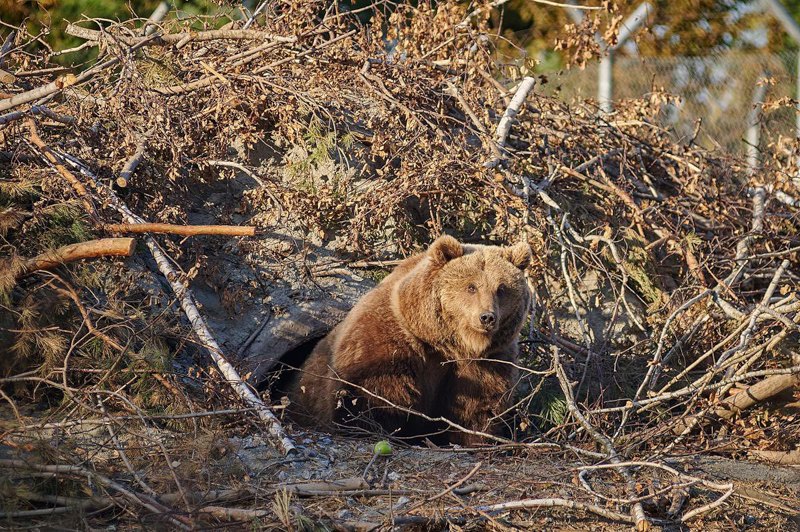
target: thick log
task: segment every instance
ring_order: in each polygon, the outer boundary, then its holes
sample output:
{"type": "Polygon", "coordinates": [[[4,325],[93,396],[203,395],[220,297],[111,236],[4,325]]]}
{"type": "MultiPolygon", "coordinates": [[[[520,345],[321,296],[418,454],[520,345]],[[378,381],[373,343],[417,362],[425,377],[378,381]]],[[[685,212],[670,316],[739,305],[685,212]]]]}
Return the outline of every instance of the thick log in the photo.
{"type": "Polygon", "coordinates": [[[52,269],[64,264],[81,260],[113,256],[120,256],[127,257],[132,255],[135,248],[136,241],[132,238],[106,238],[64,246],[55,250],[44,253],[26,261],[25,265],[18,277],[24,276],[34,271],[52,269]]]}
{"type": "Polygon", "coordinates": [[[716,410],[716,414],[724,419],[730,419],[736,414],[756,404],[766,400],[794,386],[800,385],[800,375],[794,374],[778,375],[771,376],[737,393],[724,401],[716,410]]]}
{"type": "Polygon", "coordinates": [[[754,450],[750,451],[750,454],[768,462],[784,465],[800,465],[800,449],[796,449],[792,451],[778,451],[754,450]]]}

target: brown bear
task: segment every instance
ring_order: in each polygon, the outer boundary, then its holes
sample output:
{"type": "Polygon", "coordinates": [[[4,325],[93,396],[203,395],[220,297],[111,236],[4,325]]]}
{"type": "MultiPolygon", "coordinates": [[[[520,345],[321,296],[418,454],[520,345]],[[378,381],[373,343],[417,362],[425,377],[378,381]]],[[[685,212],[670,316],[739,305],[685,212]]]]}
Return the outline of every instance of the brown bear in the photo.
{"type": "Polygon", "coordinates": [[[523,272],[531,261],[531,249],[526,242],[509,247],[466,245],[449,236],[441,236],[424,252],[406,259],[376,287],[364,296],[337,327],[318,343],[289,390],[291,416],[305,425],[329,429],[355,425],[380,430],[397,437],[429,437],[434,441],[467,444],[483,440],[436,420],[443,417],[469,430],[501,434],[515,380],[518,338],[532,298],[523,272]]]}

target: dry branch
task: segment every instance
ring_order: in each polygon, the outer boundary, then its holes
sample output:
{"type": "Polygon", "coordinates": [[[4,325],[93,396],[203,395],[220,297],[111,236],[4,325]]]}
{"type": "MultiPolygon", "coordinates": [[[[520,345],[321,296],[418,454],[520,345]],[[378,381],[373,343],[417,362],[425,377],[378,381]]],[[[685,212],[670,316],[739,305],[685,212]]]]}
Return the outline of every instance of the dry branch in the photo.
{"type": "Polygon", "coordinates": [[[77,82],[78,78],[72,74],[66,74],[47,84],[0,101],[0,112],[34,101],[53,94],[73,85],[77,82]]]}
{"type": "Polygon", "coordinates": [[[138,140],[134,154],[128,159],[116,180],[117,185],[123,188],[127,187],[132,176],[142,159],[145,153],[146,141],[147,140],[146,135],[142,135],[138,140]]]}
{"type": "Polygon", "coordinates": [[[20,278],[37,270],[49,270],[68,263],[89,259],[115,256],[128,257],[132,255],[135,248],[136,241],[132,238],[106,238],[64,246],[52,251],[46,252],[26,261],[22,269],[16,277],[20,278]]]}
{"type": "Polygon", "coordinates": [[[52,120],[66,124],[74,124],[76,120],[73,116],[66,115],[58,113],[42,105],[34,105],[27,109],[14,111],[0,116],[0,125],[6,124],[23,118],[29,115],[40,114],[52,119],[52,120]]]}
{"type": "Polygon", "coordinates": [[[220,506],[210,506],[203,506],[195,511],[200,514],[207,514],[219,519],[250,521],[275,515],[274,512],[267,510],[258,510],[220,506]]]}
{"type": "MultiPolygon", "coordinates": [[[[619,456],[611,439],[596,429],[588,420],[580,410],[575,401],[572,389],[561,362],[558,347],[553,344],[552,351],[558,380],[564,394],[569,412],[577,419],[580,424],[607,453],[610,461],[614,464],[620,464],[622,460],[619,456]]],[[[631,506],[631,520],[635,525],[637,532],[647,532],[651,527],[650,521],[645,513],[641,502],[634,502],[631,506]]],[[[636,498],[635,480],[626,466],[619,466],[620,474],[625,478],[625,487],[631,500],[636,498]]]]}
{"type": "Polygon", "coordinates": [[[716,414],[724,419],[729,419],[742,411],[779,394],[784,391],[800,384],[800,374],[790,374],[788,375],[775,375],[767,378],[745,389],[738,392],[721,403],[716,410],[716,414]]]}
{"type": "Polygon", "coordinates": [[[766,461],[777,464],[786,465],[793,465],[795,466],[800,465],[800,449],[796,449],[792,451],[780,451],[758,450],[751,450],[750,454],[766,461]]]}
{"type": "MultiPolygon", "coordinates": [[[[170,261],[152,237],[145,236],[145,242],[158,266],[160,271],[168,281],[191,325],[203,345],[208,351],[224,378],[246,405],[254,409],[259,418],[267,424],[269,434],[278,447],[286,454],[296,453],[296,448],[292,440],[286,434],[279,420],[240,376],[224,355],[222,350],[199,311],[191,292],[170,261]]],[[[109,191],[115,208],[132,224],[143,223],[141,219],[130,211],[113,193],[109,191]]]]}
{"type": "Polygon", "coordinates": [[[630,516],[592,504],[584,503],[561,498],[542,498],[540,499],[526,499],[476,507],[476,510],[483,512],[495,512],[518,509],[541,508],[548,508],[559,507],[589,512],[611,520],[634,524],[636,524],[635,519],[630,516]]]}
{"type": "Polygon", "coordinates": [[[241,236],[255,236],[256,232],[256,228],[252,226],[205,225],[181,225],[158,223],[130,223],[126,224],[104,224],[102,227],[104,231],[115,233],[164,233],[185,236],[212,235],[241,236]]]}
{"type": "MultiPolygon", "coordinates": [[[[502,153],[506,145],[508,136],[514,119],[519,113],[522,105],[527,97],[528,93],[532,90],[535,84],[535,78],[531,77],[525,77],[519,85],[510,103],[506,109],[497,127],[495,134],[495,141],[499,151],[502,153]]],[[[502,158],[495,157],[483,165],[488,168],[493,168],[502,162],[502,158]]]]}
{"type": "Polygon", "coordinates": [[[351,478],[331,481],[318,481],[280,484],[277,488],[282,490],[286,490],[299,496],[312,496],[322,494],[329,494],[339,492],[349,492],[368,489],[370,485],[361,477],[355,477],[351,478]]]}
{"type": "Polygon", "coordinates": [[[95,220],[97,215],[94,204],[89,193],[81,181],[79,180],[61,164],[53,153],[49,149],[39,135],[34,121],[28,118],[27,123],[29,129],[31,141],[38,147],[43,155],[56,169],[69,184],[81,200],[86,211],[95,220]]]}
{"type": "MultiPolygon", "coordinates": [[[[199,311],[192,294],[166,255],[151,236],[147,234],[145,242],[161,272],[166,278],[201,343],[207,349],[222,375],[246,405],[254,409],[261,420],[267,424],[269,433],[275,443],[285,454],[296,453],[296,448],[292,440],[286,434],[279,420],[251,388],[240,376],[224,355],[222,350],[199,311]]],[[[95,188],[104,195],[105,202],[122,215],[128,224],[135,225],[145,224],[144,220],[132,212],[113,191],[107,188],[87,169],[83,168],[83,173],[91,176],[95,188]]],[[[86,193],[84,205],[88,210],[92,208],[90,196],[78,178],[57,161],[56,157],[49,151],[38,136],[33,122],[29,121],[31,135],[35,142],[48,156],[65,179],[76,189],[86,193]]]]}
{"type": "MultiPolygon", "coordinates": [[[[149,45],[160,44],[176,44],[187,39],[196,42],[219,40],[265,40],[286,43],[296,42],[297,38],[293,36],[272,35],[260,30],[211,30],[195,32],[185,32],[170,34],[156,34],[144,37],[134,37],[113,33],[113,39],[118,40],[129,46],[145,43],[149,45]]],[[[88,29],[70,22],[65,31],[68,35],[92,41],[100,41],[112,37],[107,31],[88,29]]]]}

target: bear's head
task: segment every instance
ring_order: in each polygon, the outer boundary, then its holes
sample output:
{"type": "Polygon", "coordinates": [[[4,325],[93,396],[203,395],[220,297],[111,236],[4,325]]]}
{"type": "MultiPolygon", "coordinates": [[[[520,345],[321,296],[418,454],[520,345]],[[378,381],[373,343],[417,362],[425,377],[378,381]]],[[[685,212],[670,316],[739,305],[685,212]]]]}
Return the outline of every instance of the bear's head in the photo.
{"type": "Polygon", "coordinates": [[[403,307],[415,306],[419,313],[418,319],[408,319],[410,314],[404,311],[405,319],[418,329],[414,333],[427,342],[452,345],[454,356],[461,358],[481,357],[489,348],[501,348],[515,343],[528,311],[531,295],[523,272],[531,260],[531,248],[525,241],[509,247],[466,245],[449,236],[441,236],[429,247],[426,258],[406,277],[400,288],[403,307]]]}

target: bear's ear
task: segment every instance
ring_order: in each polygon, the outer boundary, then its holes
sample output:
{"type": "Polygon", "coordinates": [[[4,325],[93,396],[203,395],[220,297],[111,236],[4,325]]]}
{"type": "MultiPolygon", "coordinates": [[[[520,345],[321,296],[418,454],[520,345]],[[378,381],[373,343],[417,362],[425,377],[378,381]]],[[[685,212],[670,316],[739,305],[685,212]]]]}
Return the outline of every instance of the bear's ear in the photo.
{"type": "Polygon", "coordinates": [[[515,266],[521,270],[525,269],[530,265],[532,258],[532,251],[529,244],[524,241],[509,247],[505,248],[504,257],[515,266]]]}
{"type": "Polygon", "coordinates": [[[433,263],[440,266],[456,258],[463,256],[464,249],[461,243],[451,236],[447,235],[443,235],[436,239],[431,245],[428,252],[433,263]]]}

